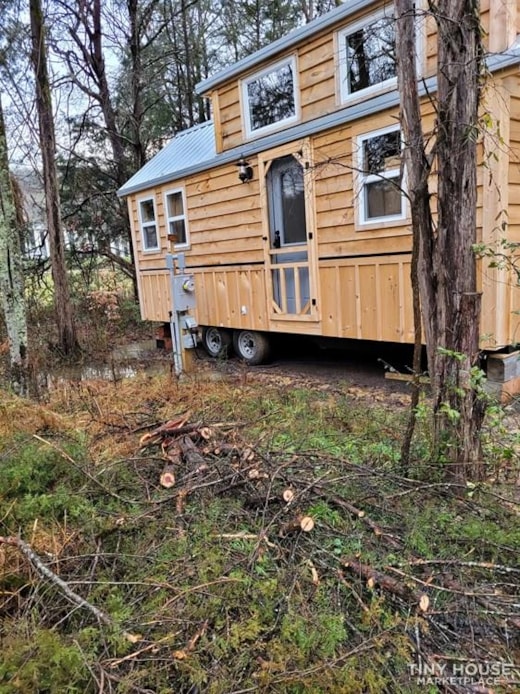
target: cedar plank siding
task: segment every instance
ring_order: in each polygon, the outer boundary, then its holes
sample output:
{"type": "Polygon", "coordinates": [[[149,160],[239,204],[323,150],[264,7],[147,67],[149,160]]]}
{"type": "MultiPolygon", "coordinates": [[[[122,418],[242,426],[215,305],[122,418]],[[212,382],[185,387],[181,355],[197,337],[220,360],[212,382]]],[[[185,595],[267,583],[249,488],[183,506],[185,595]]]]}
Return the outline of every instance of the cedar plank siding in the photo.
{"type": "Polygon", "coordinates": [[[190,266],[215,265],[222,265],[243,262],[246,257],[248,262],[263,262],[261,238],[261,210],[260,206],[258,177],[246,186],[237,181],[236,167],[232,165],[214,171],[196,176],[188,182],[186,189],[191,250],[189,254],[189,262],[190,266]]]}
{"type": "MultiPolygon", "coordinates": [[[[508,221],[506,211],[511,209],[510,202],[515,197],[511,195],[511,158],[516,158],[514,154],[516,147],[510,137],[510,125],[514,110],[510,92],[512,78],[516,84],[516,79],[505,75],[489,80],[486,88],[485,103],[489,104],[496,122],[495,132],[491,129],[484,138],[485,155],[479,168],[480,193],[479,198],[478,217],[481,222],[481,242],[492,247],[505,236],[502,226],[502,221],[508,221]]],[[[511,285],[511,272],[505,267],[491,267],[489,259],[484,258],[479,262],[482,297],[481,332],[483,336],[483,345],[492,349],[503,347],[516,341],[515,334],[518,321],[513,313],[513,295],[518,295],[518,290],[511,285]]],[[[509,223],[506,235],[511,241],[515,234],[515,223],[509,223]]]]}
{"type": "Polygon", "coordinates": [[[326,336],[400,342],[413,342],[413,324],[411,317],[410,259],[409,255],[372,258],[358,258],[331,260],[320,263],[320,277],[321,291],[324,299],[322,335],[326,336]]]}
{"type": "MultiPolygon", "coordinates": [[[[515,90],[510,99],[511,109],[510,134],[509,181],[508,192],[509,196],[508,215],[508,238],[513,242],[520,244],[520,89],[520,78],[516,75],[510,79],[513,83],[510,87],[515,90]]],[[[510,310],[516,312],[520,312],[520,281],[514,276],[509,290],[510,310]]],[[[512,335],[514,342],[520,342],[520,327],[512,335]]]]}
{"type": "MultiPolygon", "coordinates": [[[[254,172],[250,183],[239,183],[235,163],[222,165],[130,195],[128,199],[136,260],[142,316],[147,320],[167,321],[171,303],[164,254],[173,251],[165,234],[164,192],[174,188],[185,188],[190,247],[186,252],[187,267],[195,274],[197,304],[196,315],[200,325],[399,342],[413,342],[410,272],[411,235],[409,221],[356,225],[357,187],[354,158],[356,137],[398,123],[397,106],[322,131],[304,139],[310,153],[307,185],[313,199],[307,201],[308,226],[314,237],[309,247],[310,269],[316,281],[316,313],[294,321],[273,314],[269,274],[266,269],[267,217],[262,171],[268,159],[301,149],[303,140],[289,144],[291,125],[279,131],[288,133],[286,145],[246,157],[254,172]],[[140,240],[137,203],[152,194],[155,199],[161,251],[144,253],[140,240]]],[[[212,89],[217,154],[243,146],[240,80],[287,56],[295,55],[298,77],[301,122],[310,122],[340,108],[337,62],[336,31],[375,11],[375,5],[310,37],[298,45],[279,52],[249,70],[212,89]]],[[[503,143],[499,148],[492,134],[485,135],[486,151],[494,150],[494,156],[485,156],[480,146],[477,217],[479,240],[493,244],[503,233],[496,230],[507,207],[508,239],[520,242],[520,92],[517,66],[491,76],[487,90],[489,110],[498,123],[503,143]]],[[[511,344],[520,338],[519,318],[512,312],[520,310],[520,291],[512,284],[507,270],[489,267],[489,260],[479,260],[482,301],[482,324],[483,346],[492,349],[511,344]]],[[[492,49],[502,51],[517,31],[517,3],[500,0],[483,0],[482,18],[492,49]]],[[[435,74],[436,42],[434,22],[429,17],[423,24],[423,77],[435,74]]],[[[426,133],[434,129],[436,113],[429,99],[422,99],[423,126],[426,133]]]]}
{"type": "MultiPolygon", "coordinates": [[[[239,84],[237,80],[236,80],[215,91],[218,96],[220,119],[220,127],[221,145],[217,149],[218,152],[238,146],[243,143],[243,136],[241,120],[241,110],[239,90],[239,84]]],[[[214,103],[214,97],[212,94],[212,100],[214,103]]]]}
{"type": "Polygon", "coordinates": [[[244,266],[225,269],[206,268],[196,273],[197,309],[197,314],[200,324],[227,327],[231,325],[237,328],[247,328],[257,330],[269,330],[269,324],[267,319],[265,298],[266,292],[264,268],[244,266]],[[245,305],[249,307],[248,315],[241,315],[240,307],[245,305]]]}
{"type": "Polygon", "coordinates": [[[302,122],[333,112],[338,106],[335,94],[335,59],[336,51],[332,34],[328,33],[299,48],[297,64],[299,71],[300,109],[302,122]]]}

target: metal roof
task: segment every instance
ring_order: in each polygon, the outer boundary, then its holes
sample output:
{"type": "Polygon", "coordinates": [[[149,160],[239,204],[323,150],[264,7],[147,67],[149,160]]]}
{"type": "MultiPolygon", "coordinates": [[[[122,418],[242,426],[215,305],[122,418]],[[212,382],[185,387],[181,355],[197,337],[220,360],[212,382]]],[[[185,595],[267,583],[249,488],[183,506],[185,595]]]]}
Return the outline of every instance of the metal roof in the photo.
{"type": "Polygon", "coordinates": [[[124,196],[162,182],[181,177],[177,174],[187,169],[204,168],[203,164],[216,156],[215,134],[213,122],[208,121],[176,134],[168,144],[154,156],[123,185],[118,191],[118,196],[124,196]]]}
{"type": "Polygon", "coordinates": [[[258,64],[275,56],[279,53],[292,47],[306,39],[366,7],[376,4],[376,0],[344,0],[341,5],[311,21],[307,24],[297,28],[286,35],[210,77],[198,83],[195,88],[198,94],[204,94],[220,84],[239,74],[244,73],[258,64]]]}

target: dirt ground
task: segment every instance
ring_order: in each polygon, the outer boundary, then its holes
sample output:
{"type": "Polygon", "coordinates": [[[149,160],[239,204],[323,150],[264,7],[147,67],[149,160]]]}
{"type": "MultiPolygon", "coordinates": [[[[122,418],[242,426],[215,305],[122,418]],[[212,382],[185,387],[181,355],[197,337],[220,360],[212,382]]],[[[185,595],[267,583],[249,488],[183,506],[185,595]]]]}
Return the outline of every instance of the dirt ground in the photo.
{"type": "Polygon", "coordinates": [[[393,345],[372,343],[363,345],[363,352],[356,346],[344,349],[324,349],[301,340],[286,339],[275,344],[269,362],[261,366],[247,367],[236,358],[220,361],[209,359],[202,348],[197,349],[197,356],[204,367],[230,376],[243,377],[252,380],[265,380],[288,379],[292,382],[308,385],[312,384],[319,388],[362,390],[375,395],[392,394],[402,396],[407,403],[410,392],[410,383],[402,380],[394,380],[386,377],[394,373],[406,375],[411,374],[412,351],[409,345],[393,345]]]}

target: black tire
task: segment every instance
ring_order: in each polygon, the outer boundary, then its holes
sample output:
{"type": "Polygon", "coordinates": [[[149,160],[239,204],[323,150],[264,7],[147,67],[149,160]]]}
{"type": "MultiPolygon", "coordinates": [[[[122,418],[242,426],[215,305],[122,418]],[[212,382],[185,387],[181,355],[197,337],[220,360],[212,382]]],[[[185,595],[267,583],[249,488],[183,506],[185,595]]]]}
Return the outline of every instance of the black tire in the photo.
{"type": "Polygon", "coordinates": [[[245,330],[238,330],[233,332],[233,344],[236,355],[245,362],[250,365],[256,365],[264,363],[267,359],[270,351],[270,347],[268,339],[266,335],[255,331],[245,330]]]}
{"type": "Polygon", "coordinates": [[[209,356],[215,358],[223,358],[228,356],[231,351],[232,341],[232,336],[229,331],[221,328],[213,327],[209,326],[202,329],[202,342],[205,349],[209,356]]]}

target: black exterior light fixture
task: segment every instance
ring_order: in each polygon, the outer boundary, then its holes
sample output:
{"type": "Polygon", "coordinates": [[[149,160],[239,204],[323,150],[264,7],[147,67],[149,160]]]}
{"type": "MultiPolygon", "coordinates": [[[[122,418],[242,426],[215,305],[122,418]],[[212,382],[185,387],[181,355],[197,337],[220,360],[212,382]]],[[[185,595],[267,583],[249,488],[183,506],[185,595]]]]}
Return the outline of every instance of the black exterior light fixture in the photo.
{"type": "Polygon", "coordinates": [[[248,161],[246,161],[242,155],[236,164],[238,168],[238,176],[241,182],[243,183],[247,182],[251,180],[253,176],[253,170],[248,161]]]}

